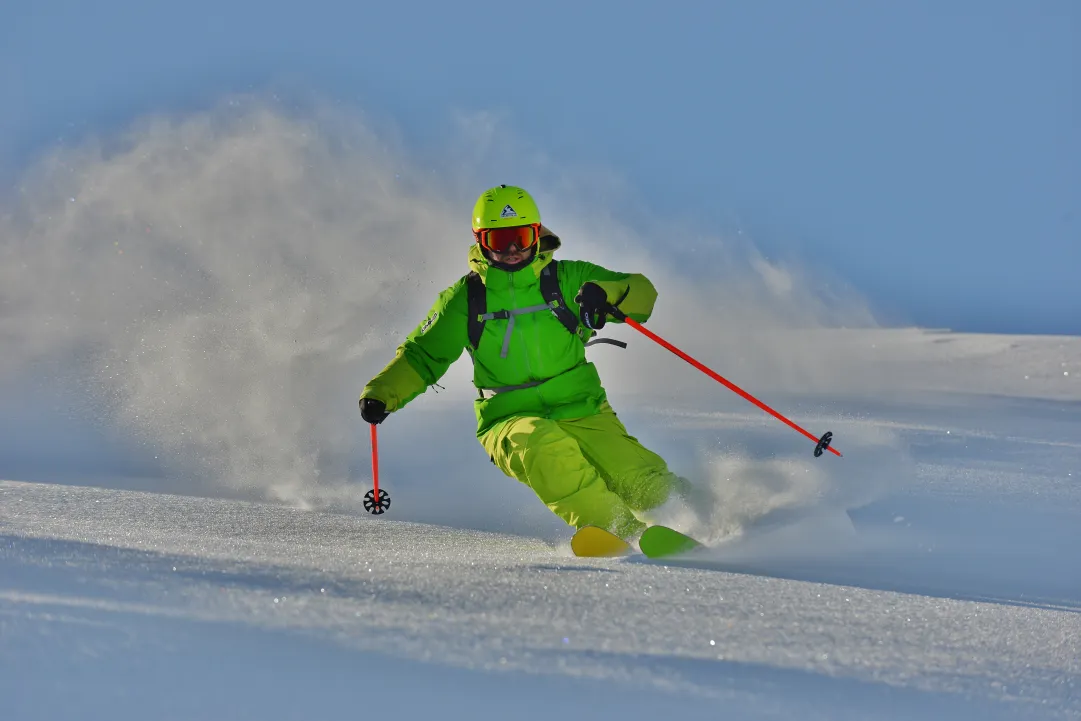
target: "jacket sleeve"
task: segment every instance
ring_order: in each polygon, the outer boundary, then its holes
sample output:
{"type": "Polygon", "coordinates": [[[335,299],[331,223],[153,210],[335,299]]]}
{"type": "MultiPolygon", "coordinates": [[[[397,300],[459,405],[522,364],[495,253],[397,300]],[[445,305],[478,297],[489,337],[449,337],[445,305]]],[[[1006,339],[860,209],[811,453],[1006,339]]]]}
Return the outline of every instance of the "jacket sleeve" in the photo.
{"type": "Polygon", "coordinates": [[[392,412],[402,408],[426,389],[438,381],[461,355],[468,340],[466,283],[463,279],[441,293],[426,318],[406,339],[398,348],[394,359],[374,378],[364,388],[360,397],[381,400],[386,404],[386,410],[392,412]]]}
{"type": "Polygon", "coordinates": [[[591,282],[599,286],[605,291],[608,301],[634,320],[645,323],[651,315],[657,298],[657,290],[645,275],[615,272],[594,264],[582,261],[563,261],[560,266],[561,274],[561,282],[567,304],[575,314],[579,315],[579,307],[575,299],[584,284],[591,282]],[[569,271],[564,276],[563,271],[564,267],[569,271]]]}

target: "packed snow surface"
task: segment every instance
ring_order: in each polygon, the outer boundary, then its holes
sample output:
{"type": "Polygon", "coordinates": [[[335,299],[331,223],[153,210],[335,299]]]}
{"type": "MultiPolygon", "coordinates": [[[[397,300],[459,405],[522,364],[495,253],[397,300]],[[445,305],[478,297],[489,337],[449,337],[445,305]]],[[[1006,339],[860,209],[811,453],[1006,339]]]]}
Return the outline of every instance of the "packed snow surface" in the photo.
{"type": "Polygon", "coordinates": [[[0,720],[289,719],[1039,719],[1081,717],[1081,338],[974,334],[878,326],[876,312],[820,264],[765,257],[741,230],[722,236],[693,226],[700,213],[654,218],[621,192],[618,174],[583,173],[482,131],[480,146],[514,148],[497,179],[476,143],[456,144],[443,162],[343,111],[306,111],[252,98],[228,98],[217,109],[144,118],[121,135],[57,145],[13,184],[0,209],[0,591],[0,720]],[[844,457],[812,457],[813,444],[625,326],[607,325],[603,334],[629,342],[627,351],[590,347],[612,404],[630,431],[703,491],[699,508],[662,510],[710,546],[705,553],[677,561],[583,560],[569,555],[569,530],[525,487],[496,470],[475,440],[469,361],[460,361],[433,389],[379,427],[382,485],[393,497],[389,513],[375,519],[360,504],[371,483],[367,429],[356,413],[358,393],[426,314],[437,293],[466,273],[469,203],[492,182],[520,182],[534,188],[548,224],[564,241],[558,256],[648,275],[660,294],[648,327],[814,433],[831,432],[844,457]]]}
{"type": "MultiPolygon", "coordinates": [[[[1081,718],[1081,410],[1075,401],[955,394],[845,407],[800,419],[835,432],[846,457],[813,459],[796,434],[790,438],[803,461],[753,459],[754,438],[791,432],[763,421],[752,407],[718,413],[677,407],[629,414],[638,428],[664,424],[672,435],[745,439],[740,463],[720,451],[708,465],[730,482],[713,481],[716,499],[747,507],[796,488],[793,479],[831,463],[823,477],[841,479],[798,503],[733,515],[706,554],[661,564],[643,559],[587,560],[570,556],[565,529],[538,517],[512,534],[473,529],[449,510],[440,524],[409,521],[409,483],[385,517],[372,517],[350,506],[306,507],[135,490],[81,484],[8,481],[0,485],[0,703],[10,719],[143,718],[549,718],[570,714],[601,718],[1081,718]],[[904,483],[881,484],[871,499],[853,496],[842,471],[848,463],[873,482],[861,454],[886,463],[895,452],[904,483]]],[[[476,474],[497,484],[514,484],[479,463],[476,474]]],[[[527,520],[534,509],[526,496],[513,497],[527,520]]],[[[472,491],[459,477],[457,494],[472,491]]]]}

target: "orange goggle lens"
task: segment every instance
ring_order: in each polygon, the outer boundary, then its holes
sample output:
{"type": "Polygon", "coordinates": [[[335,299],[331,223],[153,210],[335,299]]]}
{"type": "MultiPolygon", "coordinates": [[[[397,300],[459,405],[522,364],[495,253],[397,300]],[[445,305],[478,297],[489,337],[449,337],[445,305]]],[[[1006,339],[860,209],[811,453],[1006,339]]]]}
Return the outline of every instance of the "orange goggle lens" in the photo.
{"type": "Polygon", "coordinates": [[[498,253],[506,253],[512,246],[516,246],[520,250],[526,250],[532,247],[538,242],[540,225],[534,225],[474,230],[474,234],[478,243],[485,249],[498,253]]]}

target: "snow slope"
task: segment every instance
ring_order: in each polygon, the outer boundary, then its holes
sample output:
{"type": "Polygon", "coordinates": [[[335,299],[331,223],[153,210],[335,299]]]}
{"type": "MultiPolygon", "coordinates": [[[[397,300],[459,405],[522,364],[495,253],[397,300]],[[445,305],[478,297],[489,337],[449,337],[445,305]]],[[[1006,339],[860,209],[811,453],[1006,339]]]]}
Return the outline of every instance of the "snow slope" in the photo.
{"type": "Polygon", "coordinates": [[[877,328],[870,308],[818,269],[765,259],[746,237],[716,238],[678,218],[627,217],[618,178],[548,165],[542,153],[514,153],[512,178],[492,179],[470,143],[448,143],[450,159],[413,158],[400,142],[332,109],[310,112],[250,98],[228,98],[215,111],[143,119],[121,136],[57,147],[20,178],[0,209],[0,464],[0,549],[0,720],[71,719],[553,718],[954,719],[1078,718],[1081,714],[1081,339],[877,328]],[[357,418],[356,395],[443,289],[461,275],[470,238],[462,210],[491,182],[520,182],[536,189],[548,224],[565,239],[561,258],[585,258],[619,270],[646,270],[661,294],[649,326],[817,434],[830,429],[845,458],[813,458],[807,441],[626,328],[604,329],[632,343],[627,352],[591,348],[614,406],[630,430],[709,494],[696,528],[712,547],[704,556],[665,564],[571,558],[567,529],[524,487],[495,471],[474,438],[468,363],[454,365],[442,385],[381,426],[382,480],[394,499],[390,514],[375,520],[359,508],[370,481],[366,430],[357,418]]]}
{"type": "Polygon", "coordinates": [[[755,409],[717,413],[679,407],[631,412],[633,425],[661,416],[671,437],[741,439],[741,465],[722,452],[711,459],[737,482],[714,485],[718,496],[747,509],[738,532],[698,558],[663,564],[640,559],[584,560],[569,556],[566,532],[554,526],[510,535],[394,519],[409,514],[407,489],[387,516],[377,519],[346,508],[315,510],[260,503],[83,486],[7,481],[0,484],[0,697],[14,719],[103,718],[319,718],[370,714],[398,718],[548,718],[562,714],[644,719],[666,714],[687,718],[1081,718],[1081,409],[1076,402],[956,394],[934,402],[918,396],[826,412],[802,421],[836,430],[845,459],[793,460],[810,454],[793,433],[793,457],[780,462],[782,426],[762,423],[755,409]],[[878,462],[888,450],[866,439],[887,433],[889,447],[912,460],[905,483],[881,486],[874,499],[814,493],[796,505],[816,513],[776,524],[748,523],[763,499],[790,494],[806,469],[829,461],[833,488],[845,487],[843,463],[866,471],[863,454],[878,462]],[[773,437],[773,453],[755,456],[755,438],[773,437]],[[770,469],[790,482],[781,489],[770,469]]]}

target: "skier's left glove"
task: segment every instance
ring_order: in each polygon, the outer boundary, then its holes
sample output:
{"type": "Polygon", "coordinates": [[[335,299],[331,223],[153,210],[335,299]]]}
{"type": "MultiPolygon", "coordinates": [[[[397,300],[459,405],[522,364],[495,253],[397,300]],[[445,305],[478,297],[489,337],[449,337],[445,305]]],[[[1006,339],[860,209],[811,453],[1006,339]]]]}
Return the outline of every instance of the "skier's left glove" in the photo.
{"type": "Polygon", "coordinates": [[[380,424],[389,416],[384,401],[371,398],[361,398],[359,403],[360,407],[360,412],[364,421],[374,425],[380,424]]]}
{"type": "Polygon", "coordinates": [[[613,307],[608,301],[606,292],[597,284],[590,282],[583,285],[574,301],[579,304],[581,321],[588,329],[597,330],[603,328],[607,320],[607,315],[613,311],[613,307]]]}

